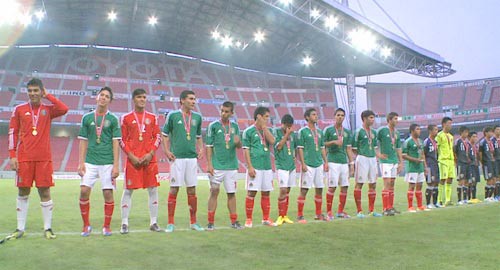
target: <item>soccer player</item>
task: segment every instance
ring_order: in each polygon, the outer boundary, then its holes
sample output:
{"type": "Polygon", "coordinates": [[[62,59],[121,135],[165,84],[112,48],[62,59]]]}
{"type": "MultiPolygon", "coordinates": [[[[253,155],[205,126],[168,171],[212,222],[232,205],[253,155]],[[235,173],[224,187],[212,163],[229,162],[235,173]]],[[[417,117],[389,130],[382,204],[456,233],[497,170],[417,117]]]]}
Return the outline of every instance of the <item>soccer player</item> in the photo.
{"type": "Polygon", "coordinates": [[[407,160],[408,164],[405,177],[406,182],[408,182],[409,186],[407,193],[408,207],[408,212],[417,212],[413,206],[413,197],[415,196],[417,200],[417,209],[423,211],[429,210],[422,205],[422,184],[425,180],[425,176],[424,171],[426,166],[425,163],[425,158],[423,152],[423,144],[420,138],[421,129],[419,125],[415,124],[411,124],[409,129],[411,136],[407,139],[405,141],[403,145],[403,158],[407,160]]]}
{"type": "Polygon", "coordinates": [[[296,167],[295,162],[297,138],[293,129],[294,119],[291,115],[285,114],[281,120],[281,127],[274,130],[275,143],[274,147],[275,161],[277,173],[277,177],[280,188],[280,193],[278,199],[278,204],[279,216],[275,224],[279,226],[285,223],[293,224],[293,222],[287,215],[289,203],[289,195],[291,188],[296,186],[296,167]]]}
{"type": "Polygon", "coordinates": [[[494,198],[497,202],[498,201],[500,200],[500,126],[498,125],[497,125],[493,127],[494,131],[494,135],[492,136],[491,140],[493,143],[495,149],[494,153],[495,163],[495,169],[497,174],[493,177],[495,177],[495,183],[494,198]]]}
{"type": "Polygon", "coordinates": [[[327,219],[322,212],[322,193],[324,186],[324,172],[328,172],[328,163],[324,143],[324,139],[322,131],[317,127],[318,117],[317,111],[313,108],[310,108],[305,111],[304,115],[307,125],[299,130],[298,135],[298,153],[301,165],[300,193],[297,200],[298,208],[297,219],[299,223],[307,223],[303,213],[305,201],[308,190],[314,186],[315,190],[315,195],[314,199],[315,203],[315,220],[327,221],[327,219]]]}
{"type": "Polygon", "coordinates": [[[494,145],[491,139],[494,135],[494,131],[492,127],[488,126],[483,131],[484,136],[479,142],[479,159],[482,165],[483,171],[483,175],[486,181],[485,190],[485,202],[493,202],[494,198],[495,180],[494,175],[496,175],[496,170],[494,154],[494,145]]]}
{"type": "Polygon", "coordinates": [[[425,194],[427,207],[428,209],[439,208],[442,206],[438,201],[438,197],[439,193],[438,186],[440,179],[437,151],[437,143],[435,139],[439,131],[437,126],[432,124],[427,127],[429,137],[424,140],[424,151],[426,163],[426,176],[427,186],[425,194]]]}
{"type": "Polygon", "coordinates": [[[480,180],[479,160],[478,153],[479,152],[477,143],[478,137],[476,132],[473,131],[469,133],[469,141],[471,145],[471,150],[472,148],[470,159],[471,157],[471,166],[470,164],[471,171],[469,181],[469,189],[468,187],[469,195],[468,194],[469,201],[467,202],[474,204],[482,201],[478,200],[476,195],[477,191],[477,184],[480,180]]]}
{"type": "Polygon", "coordinates": [[[470,144],[468,141],[469,129],[465,126],[460,126],[459,130],[460,138],[456,142],[454,149],[455,156],[457,167],[457,173],[458,175],[457,179],[459,183],[457,189],[458,205],[467,204],[468,188],[468,180],[470,179],[471,153],[472,149],[470,144]]]}
{"type": "Polygon", "coordinates": [[[437,134],[436,139],[438,150],[438,160],[440,176],[439,193],[441,197],[440,204],[444,201],[445,202],[445,206],[452,205],[451,199],[452,193],[452,180],[456,177],[455,166],[455,161],[453,149],[453,135],[450,133],[452,128],[452,119],[449,117],[444,117],[442,120],[442,130],[437,134]],[[444,200],[442,200],[444,194],[444,200]]]}
{"type": "Polygon", "coordinates": [[[147,100],[146,91],[140,88],[134,90],[132,94],[132,100],[134,104],[134,110],[122,116],[121,123],[122,139],[120,145],[122,149],[127,156],[127,161],[125,171],[125,178],[124,189],[121,201],[121,211],[122,223],[120,233],[125,234],[129,232],[128,219],[130,211],[132,207],[132,195],[134,190],[144,188],[148,189],[148,202],[150,217],[150,230],[157,232],[161,231],[157,223],[158,211],[158,167],[155,154],[161,143],[161,138],[157,116],[145,110],[147,100]]]}
{"type": "Polygon", "coordinates": [[[354,170],[354,164],[351,143],[352,145],[352,136],[351,132],[343,127],[343,122],[345,118],[345,110],[339,107],[335,112],[335,124],[324,129],[324,133],[325,147],[327,147],[327,157],[329,170],[328,175],[328,190],[326,196],[326,203],[327,217],[329,220],[333,220],[332,206],[335,192],[339,184],[341,188],[339,196],[339,202],[336,217],[341,218],[351,218],[348,214],[344,212],[344,209],[347,197],[347,192],[349,185],[349,176],[353,174],[354,170]]]}
{"type": "Polygon", "coordinates": [[[167,158],[171,161],[170,184],[170,189],[168,199],[168,224],[165,231],[170,233],[175,230],[174,220],[177,196],[180,186],[186,186],[190,216],[190,229],[198,231],[204,231],[204,228],[199,225],[196,218],[197,206],[196,186],[198,181],[197,176],[198,167],[197,160],[202,158],[203,152],[203,144],[201,135],[202,115],[194,111],[196,101],[195,92],[188,90],[184,90],[180,95],[180,99],[181,109],[170,112],[167,116],[166,122],[162,130],[163,140],[163,147],[167,158]]]}
{"type": "Polygon", "coordinates": [[[273,189],[273,174],[271,165],[270,150],[270,145],[274,145],[275,139],[270,130],[268,129],[267,124],[270,115],[269,108],[265,107],[257,107],[254,112],[254,117],[255,123],[243,131],[243,147],[245,159],[247,166],[246,187],[247,191],[246,202],[246,218],[245,227],[250,228],[253,226],[253,219],[252,219],[255,197],[257,192],[261,191],[261,205],[263,217],[262,224],[266,226],[275,226],[275,224],[270,218],[270,193],[273,189]]]}
{"type": "Polygon", "coordinates": [[[86,114],[82,117],[81,125],[78,137],[80,139],[79,150],[79,160],[78,173],[82,178],[80,185],[80,197],[79,201],[81,214],[83,222],[83,228],[81,236],[86,237],[90,235],[92,228],[89,221],[90,203],[89,199],[93,186],[99,177],[101,181],[101,187],[104,199],[104,221],[102,232],[103,236],[112,236],[110,225],[114,209],[114,204],[113,191],[117,185],[115,181],[119,174],[119,143],[121,139],[121,131],[118,117],[109,111],[108,108],[113,99],[113,93],[110,87],[103,87],[98,91],[96,99],[97,105],[95,110],[86,114]]]}
{"type": "Polygon", "coordinates": [[[390,112],[387,116],[387,125],[379,128],[377,131],[377,137],[380,153],[384,154],[387,158],[379,159],[381,176],[384,182],[384,188],[382,192],[383,214],[387,216],[391,216],[401,213],[394,208],[394,188],[395,180],[397,176],[403,168],[403,160],[402,156],[400,135],[398,130],[396,128],[398,121],[398,114],[395,112],[390,112]]]}
{"type": "Polygon", "coordinates": [[[377,158],[382,159],[387,159],[386,155],[376,151],[377,145],[377,137],[376,132],[372,127],[375,120],[375,115],[373,111],[369,110],[364,110],[361,115],[363,126],[356,130],[353,139],[352,148],[357,155],[355,163],[355,179],[356,183],[354,193],[354,197],[357,209],[357,218],[365,218],[362,210],[361,201],[362,190],[363,184],[368,183],[369,187],[368,195],[369,203],[369,215],[376,217],[381,217],[382,215],[374,211],[376,195],[377,165],[377,158]]]}
{"type": "Polygon", "coordinates": [[[38,190],[44,225],[44,236],[48,239],[52,239],[56,238],[51,226],[52,220],[53,203],[50,192],[50,187],[54,186],[54,182],[52,178],[53,169],[52,164],[50,140],[50,131],[52,119],[63,115],[67,113],[68,107],[62,102],[52,95],[47,93],[40,79],[34,78],[27,83],[27,94],[30,102],[21,104],[15,107],[10,120],[9,129],[9,148],[10,166],[12,170],[16,171],[16,185],[18,188],[17,205],[17,229],[10,235],[6,238],[13,239],[22,237],[24,233],[28,210],[28,201],[32,186],[34,181],[38,190]],[[53,104],[42,104],[42,98],[49,100],[53,104]]]}
{"type": "Polygon", "coordinates": [[[208,202],[208,221],[207,230],[214,230],[215,213],[217,206],[217,200],[220,189],[220,185],[223,183],[227,194],[227,204],[231,224],[231,228],[238,229],[244,228],[240,224],[237,218],[236,201],[235,195],[237,184],[238,160],[236,152],[236,148],[241,148],[242,144],[239,136],[240,132],[237,123],[230,120],[234,113],[234,103],[227,101],[222,104],[220,112],[221,119],[210,123],[207,129],[206,142],[207,166],[207,171],[209,175],[210,185],[210,194],[208,202]]]}

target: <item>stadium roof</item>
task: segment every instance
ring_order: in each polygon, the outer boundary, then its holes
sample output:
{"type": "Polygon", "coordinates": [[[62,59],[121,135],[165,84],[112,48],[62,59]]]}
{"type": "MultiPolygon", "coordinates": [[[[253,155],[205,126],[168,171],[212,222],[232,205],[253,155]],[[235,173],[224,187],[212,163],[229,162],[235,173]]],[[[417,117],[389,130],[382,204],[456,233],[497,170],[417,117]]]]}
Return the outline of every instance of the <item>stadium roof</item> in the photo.
{"type": "Polygon", "coordinates": [[[334,0],[147,0],[89,0],[85,1],[63,0],[35,0],[31,11],[44,10],[46,15],[44,20],[32,23],[16,43],[20,45],[35,44],[86,44],[115,46],[176,53],[248,69],[273,73],[312,77],[344,77],[349,73],[359,76],[372,75],[398,71],[428,77],[445,77],[455,72],[443,58],[437,54],[424,49],[380,27],[334,0]],[[259,30],[264,36],[264,41],[256,42],[255,35],[259,30]],[[112,10],[117,17],[113,22],[108,16],[112,10]],[[310,64],[303,60],[309,56],[310,64]],[[152,26],[154,20],[153,15],[158,22],[152,26]]]}

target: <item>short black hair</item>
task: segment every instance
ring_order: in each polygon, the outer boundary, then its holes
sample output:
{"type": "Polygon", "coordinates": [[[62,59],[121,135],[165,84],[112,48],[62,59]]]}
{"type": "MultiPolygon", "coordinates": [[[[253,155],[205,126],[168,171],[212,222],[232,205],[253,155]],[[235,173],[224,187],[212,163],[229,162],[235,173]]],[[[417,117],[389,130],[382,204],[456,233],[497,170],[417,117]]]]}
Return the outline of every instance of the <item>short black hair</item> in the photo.
{"type": "Polygon", "coordinates": [[[271,112],[270,111],[268,107],[264,107],[260,106],[256,108],[254,112],[254,120],[257,120],[257,116],[259,115],[264,116],[267,112],[271,112]]]}
{"type": "Polygon", "coordinates": [[[429,132],[435,128],[437,128],[437,125],[431,124],[430,123],[427,127],[428,131],[429,132]]]}
{"type": "Polygon", "coordinates": [[[180,100],[182,100],[186,98],[187,98],[188,95],[195,95],[195,93],[193,91],[189,90],[185,90],[181,92],[180,96],[180,100]]]}
{"type": "Polygon", "coordinates": [[[471,131],[468,136],[468,138],[470,138],[474,135],[477,135],[477,132],[473,131],[471,131]]]}
{"type": "Polygon", "coordinates": [[[335,115],[339,112],[343,112],[345,117],[346,112],[345,111],[343,108],[337,108],[334,114],[335,115]]]}
{"type": "Polygon", "coordinates": [[[32,86],[37,86],[41,89],[43,89],[43,85],[42,81],[38,78],[33,78],[27,83],[27,87],[32,86]]]}
{"type": "Polygon", "coordinates": [[[141,88],[137,88],[139,89],[135,89],[132,94],[132,98],[134,98],[139,95],[146,94],[146,90],[145,90],[141,88]]]}
{"type": "Polygon", "coordinates": [[[233,103],[229,101],[225,101],[222,105],[222,107],[230,108],[232,113],[233,111],[234,113],[234,103],[233,103]]]}
{"type": "Polygon", "coordinates": [[[317,111],[316,110],[315,108],[308,108],[304,113],[304,119],[308,119],[306,118],[311,116],[310,115],[313,111],[317,111]]]}
{"type": "Polygon", "coordinates": [[[375,116],[375,113],[371,110],[366,110],[362,112],[361,115],[361,120],[364,121],[364,119],[369,117],[371,116],[375,116]]]}
{"type": "Polygon", "coordinates": [[[417,127],[419,127],[419,125],[415,123],[412,123],[409,128],[410,133],[416,130],[417,127]]]}
{"type": "Polygon", "coordinates": [[[443,117],[441,123],[444,124],[450,121],[451,121],[453,120],[449,117],[443,117]]]}
{"type": "Polygon", "coordinates": [[[110,99],[112,102],[113,98],[113,93],[111,88],[107,86],[103,87],[97,92],[97,96],[98,95],[103,91],[108,91],[110,94],[110,99]]]}
{"type": "Polygon", "coordinates": [[[469,131],[469,128],[466,126],[460,126],[459,130],[459,134],[461,134],[466,131],[469,131]]]}
{"type": "Polygon", "coordinates": [[[394,112],[390,112],[387,116],[386,118],[387,122],[388,122],[394,118],[394,117],[398,117],[399,116],[398,113],[394,112]]]}
{"type": "Polygon", "coordinates": [[[287,114],[283,115],[283,116],[281,120],[281,124],[292,124],[294,123],[294,119],[290,114],[287,114]]]}
{"type": "Polygon", "coordinates": [[[483,131],[483,133],[491,132],[494,131],[493,127],[489,126],[486,126],[483,131]]]}

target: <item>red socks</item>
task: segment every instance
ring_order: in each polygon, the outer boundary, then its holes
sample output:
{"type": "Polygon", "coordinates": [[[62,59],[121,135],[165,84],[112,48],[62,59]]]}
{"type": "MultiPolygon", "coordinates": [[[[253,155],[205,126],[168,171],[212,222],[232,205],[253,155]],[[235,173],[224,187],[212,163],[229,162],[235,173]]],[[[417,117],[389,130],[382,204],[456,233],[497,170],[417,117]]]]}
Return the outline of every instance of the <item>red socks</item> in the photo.
{"type": "Polygon", "coordinates": [[[114,201],[110,202],[105,202],[104,205],[104,223],[103,227],[110,227],[110,225],[114,209],[114,201]]]}
{"type": "Polygon", "coordinates": [[[168,200],[168,224],[174,224],[174,219],[176,204],[176,199],[177,195],[175,194],[169,193],[168,200]]]}
{"type": "Polygon", "coordinates": [[[87,198],[87,200],[80,199],[79,203],[80,207],[81,214],[84,226],[85,227],[86,227],[90,225],[89,218],[90,202],[87,198]]]}

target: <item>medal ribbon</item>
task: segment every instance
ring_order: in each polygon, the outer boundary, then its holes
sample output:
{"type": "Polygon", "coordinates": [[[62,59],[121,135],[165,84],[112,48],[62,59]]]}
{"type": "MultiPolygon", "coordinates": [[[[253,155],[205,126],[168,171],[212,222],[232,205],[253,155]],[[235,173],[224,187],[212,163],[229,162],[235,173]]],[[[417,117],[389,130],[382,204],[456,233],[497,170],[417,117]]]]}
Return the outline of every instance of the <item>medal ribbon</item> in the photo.
{"type": "Polygon", "coordinates": [[[229,122],[227,130],[226,129],[225,125],[224,124],[221,119],[221,121],[220,122],[223,128],[224,133],[224,137],[226,144],[229,144],[231,131],[231,125],[230,121],[227,122],[229,122]]]}
{"type": "Polygon", "coordinates": [[[96,134],[98,138],[100,138],[102,133],[103,128],[105,120],[105,117],[108,112],[106,111],[103,115],[99,127],[97,127],[98,114],[95,110],[94,115],[96,127],[96,134]]]}
{"type": "Polygon", "coordinates": [[[139,120],[137,115],[135,111],[133,112],[138,128],[139,132],[139,136],[141,136],[142,138],[143,129],[145,126],[144,124],[146,116],[145,117],[145,112],[143,112],[141,124],[139,124],[139,120]]]}
{"type": "Polygon", "coordinates": [[[34,113],[33,108],[31,102],[29,104],[31,112],[32,124],[32,129],[35,130],[37,129],[38,120],[39,120],[40,111],[42,106],[41,105],[43,104],[40,104],[36,115],[34,113]]]}
{"type": "Polygon", "coordinates": [[[267,147],[265,143],[264,135],[260,133],[260,130],[256,128],[257,129],[257,133],[260,139],[261,143],[265,149],[267,147]]]}
{"type": "Polygon", "coordinates": [[[190,113],[188,114],[188,118],[186,121],[186,115],[183,111],[182,113],[184,122],[184,125],[187,137],[188,136],[190,136],[191,124],[192,114],[190,113]]]}

